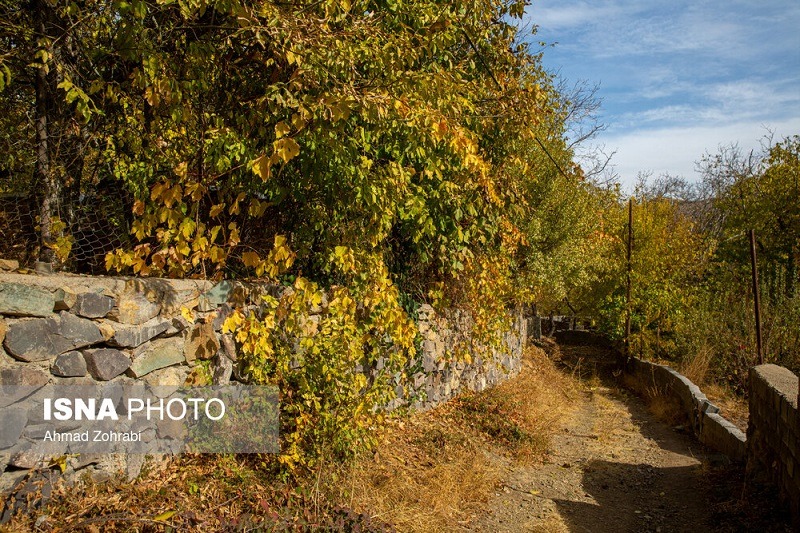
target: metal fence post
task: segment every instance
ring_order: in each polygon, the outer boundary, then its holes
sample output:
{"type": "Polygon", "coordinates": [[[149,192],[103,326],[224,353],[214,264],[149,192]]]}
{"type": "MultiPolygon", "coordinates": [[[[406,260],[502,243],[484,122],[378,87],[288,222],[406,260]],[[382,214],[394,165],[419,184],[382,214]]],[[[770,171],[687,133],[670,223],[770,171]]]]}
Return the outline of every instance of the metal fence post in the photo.
{"type": "Polygon", "coordinates": [[[757,351],[759,364],[764,364],[764,357],[762,343],[761,314],[760,298],[759,294],[758,277],[757,263],[755,239],[755,231],[750,228],[749,234],[751,259],[752,281],[752,287],[754,299],[756,334],[757,351]]]}
{"type": "Polygon", "coordinates": [[[633,229],[632,230],[633,218],[632,210],[633,208],[633,198],[629,198],[628,221],[628,234],[626,256],[626,307],[625,330],[625,355],[626,359],[625,363],[626,369],[630,361],[631,353],[630,339],[631,331],[631,302],[632,282],[631,278],[632,268],[632,251],[633,229]]]}

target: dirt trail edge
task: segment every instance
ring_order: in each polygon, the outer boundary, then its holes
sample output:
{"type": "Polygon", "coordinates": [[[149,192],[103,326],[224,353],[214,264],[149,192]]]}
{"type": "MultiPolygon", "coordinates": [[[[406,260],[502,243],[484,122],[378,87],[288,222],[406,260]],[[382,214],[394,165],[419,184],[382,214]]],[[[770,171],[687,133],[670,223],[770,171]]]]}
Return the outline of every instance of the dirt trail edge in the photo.
{"type": "Polygon", "coordinates": [[[564,368],[582,381],[580,391],[573,403],[574,412],[562,418],[562,426],[552,440],[542,464],[520,467],[507,460],[503,484],[490,504],[490,512],[468,528],[472,531],[613,532],[736,531],[739,527],[720,523],[711,509],[719,509],[719,487],[711,470],[725,461],[724,457],[704,447],[689,435],[655,419],[638,397],[616,386],[611,367],[615,359],[610,349],[596,344],[562,339],[551,355],[559,357],[564,368]]]}

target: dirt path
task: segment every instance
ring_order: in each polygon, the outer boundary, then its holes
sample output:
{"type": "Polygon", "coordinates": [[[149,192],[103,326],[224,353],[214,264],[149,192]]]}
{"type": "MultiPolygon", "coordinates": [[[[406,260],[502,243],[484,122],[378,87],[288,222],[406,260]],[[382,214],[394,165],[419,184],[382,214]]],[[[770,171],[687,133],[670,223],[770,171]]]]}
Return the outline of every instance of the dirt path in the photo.
{"type": "Polygon", "coordinates": [[[730,525],[716,523],[710,508],[719,506],[718,491],[709,475],[710,465],[721,463],[725,458],[705,448],[688,435],[656,420],[639,399],[616,386],[609,367],[614,358],[606,348],[587,345],[561,344],[560,349],[563,366],[582,381],[581,391],[574,402],[574,412],[564,418],[542,464],[521,467],[505,460],[505,481],[490,504],[491,512],[470,527],[471,531],[526,531],[615,532],[731,531],[730,525]]]}

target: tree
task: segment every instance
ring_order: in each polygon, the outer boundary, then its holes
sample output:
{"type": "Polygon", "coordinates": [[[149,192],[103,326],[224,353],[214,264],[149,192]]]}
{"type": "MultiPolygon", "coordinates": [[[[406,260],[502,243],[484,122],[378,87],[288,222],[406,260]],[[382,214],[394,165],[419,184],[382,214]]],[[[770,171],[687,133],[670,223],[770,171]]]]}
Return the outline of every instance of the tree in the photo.
{"type": "Polygon", "coordinates": [[[86,172],[85,163],[93,137],[101,115],[88,94],[99,73],[95,57],[98,53],[108,10],[103,3],[90,2],[83,4],[50,2],[46,0],[32,0],[28,2],[7,1],[0,4],[0,36],[7,51],[0,59],[6,78],[1,91],[2,104],[17,120],[4,124],[3,137],[8,148],[10,189],[31,194],[36,204],[40,242],[38,258],[49,263],[65,259],[72,243],[67,230],[74,219],[72,207],[76,204],[86,172]]]}
{"type": "Polygon", "coordinates": [[[201,0],[67,3],[36,0],[18,25],[8,27],[13,91],[3,93],[6,104],[34,111],[36,137],[26,142],[38,150],[31,172],[42,184],[43,242],[55,249],[54,203],[90,183],[121,183],[129,197],[131,243],[106,256],[107,269],[136,275],[211,278],[253,276],[293,287],[268,305],[261,316],[236,314],[236,333],[253,380],[279,383],[289,397],[285,461],[300,462],[297,451],[324,440],[344,452],[377,415],[371,406],[394,393],[394,380],[414,351],[413,311],[422,301],[464,310],[474,318],[476,336],[498,345],[509,325],[506,309],[545,289],[551,279],[561,283],[550,292],[559,299],[591,278],[571,254],[593,248],[601,229],[596,214],[605,199],[573,163],[574,149],[567,142],[565,123],[583,103],[567,105],[539,60],[519,38],[511,20],[522,15],[524,1],[338,0],[287,2],[227,0],[201,0]],[[372,383],[362,383],[352,371],[354,365],[377,365],[387,361],[372,383]],[[311,326],[310,310],[320,306],[323,287],[333,296],[318,329],[311,326]],[[531,280],[532,291],[514,291],[513,279],[531,280]],[[68,156],[57,146],[71,146],[68,156]]]}
{"type": "Polygon", "coordinates": [[[797,281],[798,244],[800,240],[800,205],[797,200],[800,189],[800,137],[794,135],[774,144],[767,138],[762,153],[749,152],[745,154],[735,146],[723,149],[716,156],[707,156],[701,164],[706,188],[714,191],[714,209],[719,215],[718,237],[722,243],[719,251],[720,257],[744,265],[749,264],[749,251],[736,237],[751,229],[756,231],[764,280],[769,288],[768,296],[774,303],[780,298],[793,298],[797,281]]]}
{"type": "MultiPolygon", "coordinates": [[[[633,232],[631,274],[632,286],[630,309],[633,336],[629,340],[632,350],[640,355],[670,356],[676,352],[675,337],[684,330],[686,312],[697,302],[698,286],[703,278],[711,250],[707,241],[685,209],[682,201],[668,196],[666,192],[676,189],[665,186],[675,180],[662,180],[650,185],[643,181],[637,186],[633,204],[633,232]]],[[[600,307],[602,328],[614,338],[621,339],[625,336],[624,324],[628,311],[625,292],[626,267],[625,248],[627,241],[627,213],[628,203],[617,207],[619,213],[613,241],[615,246],[613,268],[608,269],[606,275],[615,282],[606,294],[600,307]]]]}

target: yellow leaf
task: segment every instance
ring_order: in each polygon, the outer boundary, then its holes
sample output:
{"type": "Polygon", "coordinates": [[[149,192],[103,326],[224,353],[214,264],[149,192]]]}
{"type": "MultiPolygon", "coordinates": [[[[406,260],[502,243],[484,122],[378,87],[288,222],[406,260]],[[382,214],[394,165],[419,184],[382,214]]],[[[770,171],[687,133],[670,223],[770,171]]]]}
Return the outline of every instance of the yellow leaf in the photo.
{"type": "Polygon", "coordinates": [[[256,252],[248,251],[242,254],[242,260],[245,265],[250,268],[256,267],[260,262],[261,260],[259,256],[256,252]]]}
{"type": "Polygon", "coordinates": [[[116,255],[112,252],[110,252],[106,254],[105,259],[105,266],[107,271],[111,271],[117,264],[116,255]]]}
{"type": "Polygon", "coordinates": [[[153,518],[154,521],[164,522],[166,521],[177,513],[177,511],[171,510],[172,511],[167,511],[158,515],[153,518]]]}
{"type": "MultiPolygon", "coordinates": [[[[336,122],[340,120],[346,120],[350,115],[350,110],[348,105],[346,101],[340,101],[329,104],[329,108],[332,122],[336,122]]],[[[385,115],[385,113],[380,113],[379,111],[379,115],[385,115]]]]}
{"type": "Polygon", "coordinates": [[[280,139],[286,136],[286,135],[290,130],[290,128],[285,122],[281,121],[275,126],[276,139],[280,139]]]}
{"type": "Polygon", "coordinates": [[[226,203],[222,203],[220,204],[216,204],[212,206],[209,213],[211,217],[216,217],[220,215],[223,211],[225,207],[226,203]]]}
{"type": "Polygon", "coordinates": [[[195,320],[194,312],[189,308],[185,306],[181,306],[181,314],[184,319],[191,324],[194,324],[195,320]]]}
{"type": "Polygon", "coordinates": [[[447,123],[444,119],[442,119],[435,124],[434,125],[434,129],[433,133],[435,138],[439,140],[443,139],[447,133],[449,129],[447,123]]]}
{"type": "Polygon", "coordinates": [[[170,186],[165,182],[159,182],[152,187],[151,194],[151,200],[155,201],[160,198],[164,190],[170,186]]]}
{"type": "Polygon", "coordinates": [[[213,226],[210,231],[210,242],[215,242],[218,235],[222,228],[221,226],[217,225],[218,226],[213,226]]]}
{"type": "Polygon", "coordinates": [[[224,249],[218,246],[212,246],[209,252],[209,257],[213,262],[217,263],[221,263],[225,260],[226,254],[224,249]]]}
{"type": "Polygon", "coordinates": [[[306,122],[302,117],[300,113],[295,113],[292,117],[291,122],[292,120],[292,124],[296,130],[301,130],[306,124],[306,122]]]}
{"type": "Polygon", "coordinates": [[[234,312],[226,318],[223,323],[222,332],[225,333],[229,333],[235,331],[240,327],[243,322],[243,316],[238,312],[234,312]]]}
{"type": "Polygon", "coordinates": [[[186,218],[181,222],[179,230],[183,235],[188,240],[194,232],[196,225],[194,221],[190,218],[186,218]]]}
{"type": "Polygon", "coordinates": [[[274,146],[275,153],[286,163],[298,155],[300,151],[300,146],[293,138],[283,138],[275,141],[274,146]]]}
{"type": "Polygon", "coordinates": [[[185,178],[188,172],[188,163],[184,161],[184,162],[179,163],[174,169],[175,174],[180,177],[185,178]]]}
{"type": "Polygon", "coordinates": [[[228,227],[230,231],[228,239],[228,245],[232,247],[238,245],[240,241],[238,226],[232,222],[228,227]]]}
{"type": "Polygon", "coordinates": [[[189,255],[191,251],[189,244],[185,241],[178,241],[175,246],[175,251],[179,254],[184,257],[189,255]]]}
{"type": "Polygon", "coordinates": [[[196,251],[202,252],[207,250],[209,243],[207,237],[201,235],[197,238],[196,238],[192,244],[192,249],[196,251]]]}
{"type": "Polygon", "coordinates": [[[206,187],[199,183],[192,183],[186,186],[185,194],[190,195],[193,201],[197,202],[201,200],[206,191],[206,187]]]}
{"type": "Polygon", "coordinates": [[[248,211],[249,215],[255,217],[261,217],[264,213],[269,205],[269,202],[261,202],[256,199],[252,199],[248,211]]]}
{"type": "Polygon", "coordinates": [[[58,466],[62,473],[66,472],[67,464],[67,455],[62,455],[60,456],[51,458],[50,463],[49,461],[49,466],[58,466]]]}
{"type": "Polygon", "coordinates": [[[136,200],[133,205],[133,209],[132,210],[133,214],[140,216],[144,214],[145,206],[144,202],[140,200],[136,200]]]}
{"type": "MultiPolygon", "coordinates": [[[[239,214],[240,210],[240,206],[239,205],[241,201],[245,199],[246,195],[244,192],[238,194],[236,199],[234,201],[229,210],[230,214],[234,215],[239,214]]],[[[230,230],[230,225],[229,228],[230,230]]]]}
{"type": "Polygon", "coordinates": [[[265,154],[252,161],[253,172],[263,180],[265,181],[271,177],[271,161],[269,157],[265,154]]]}

